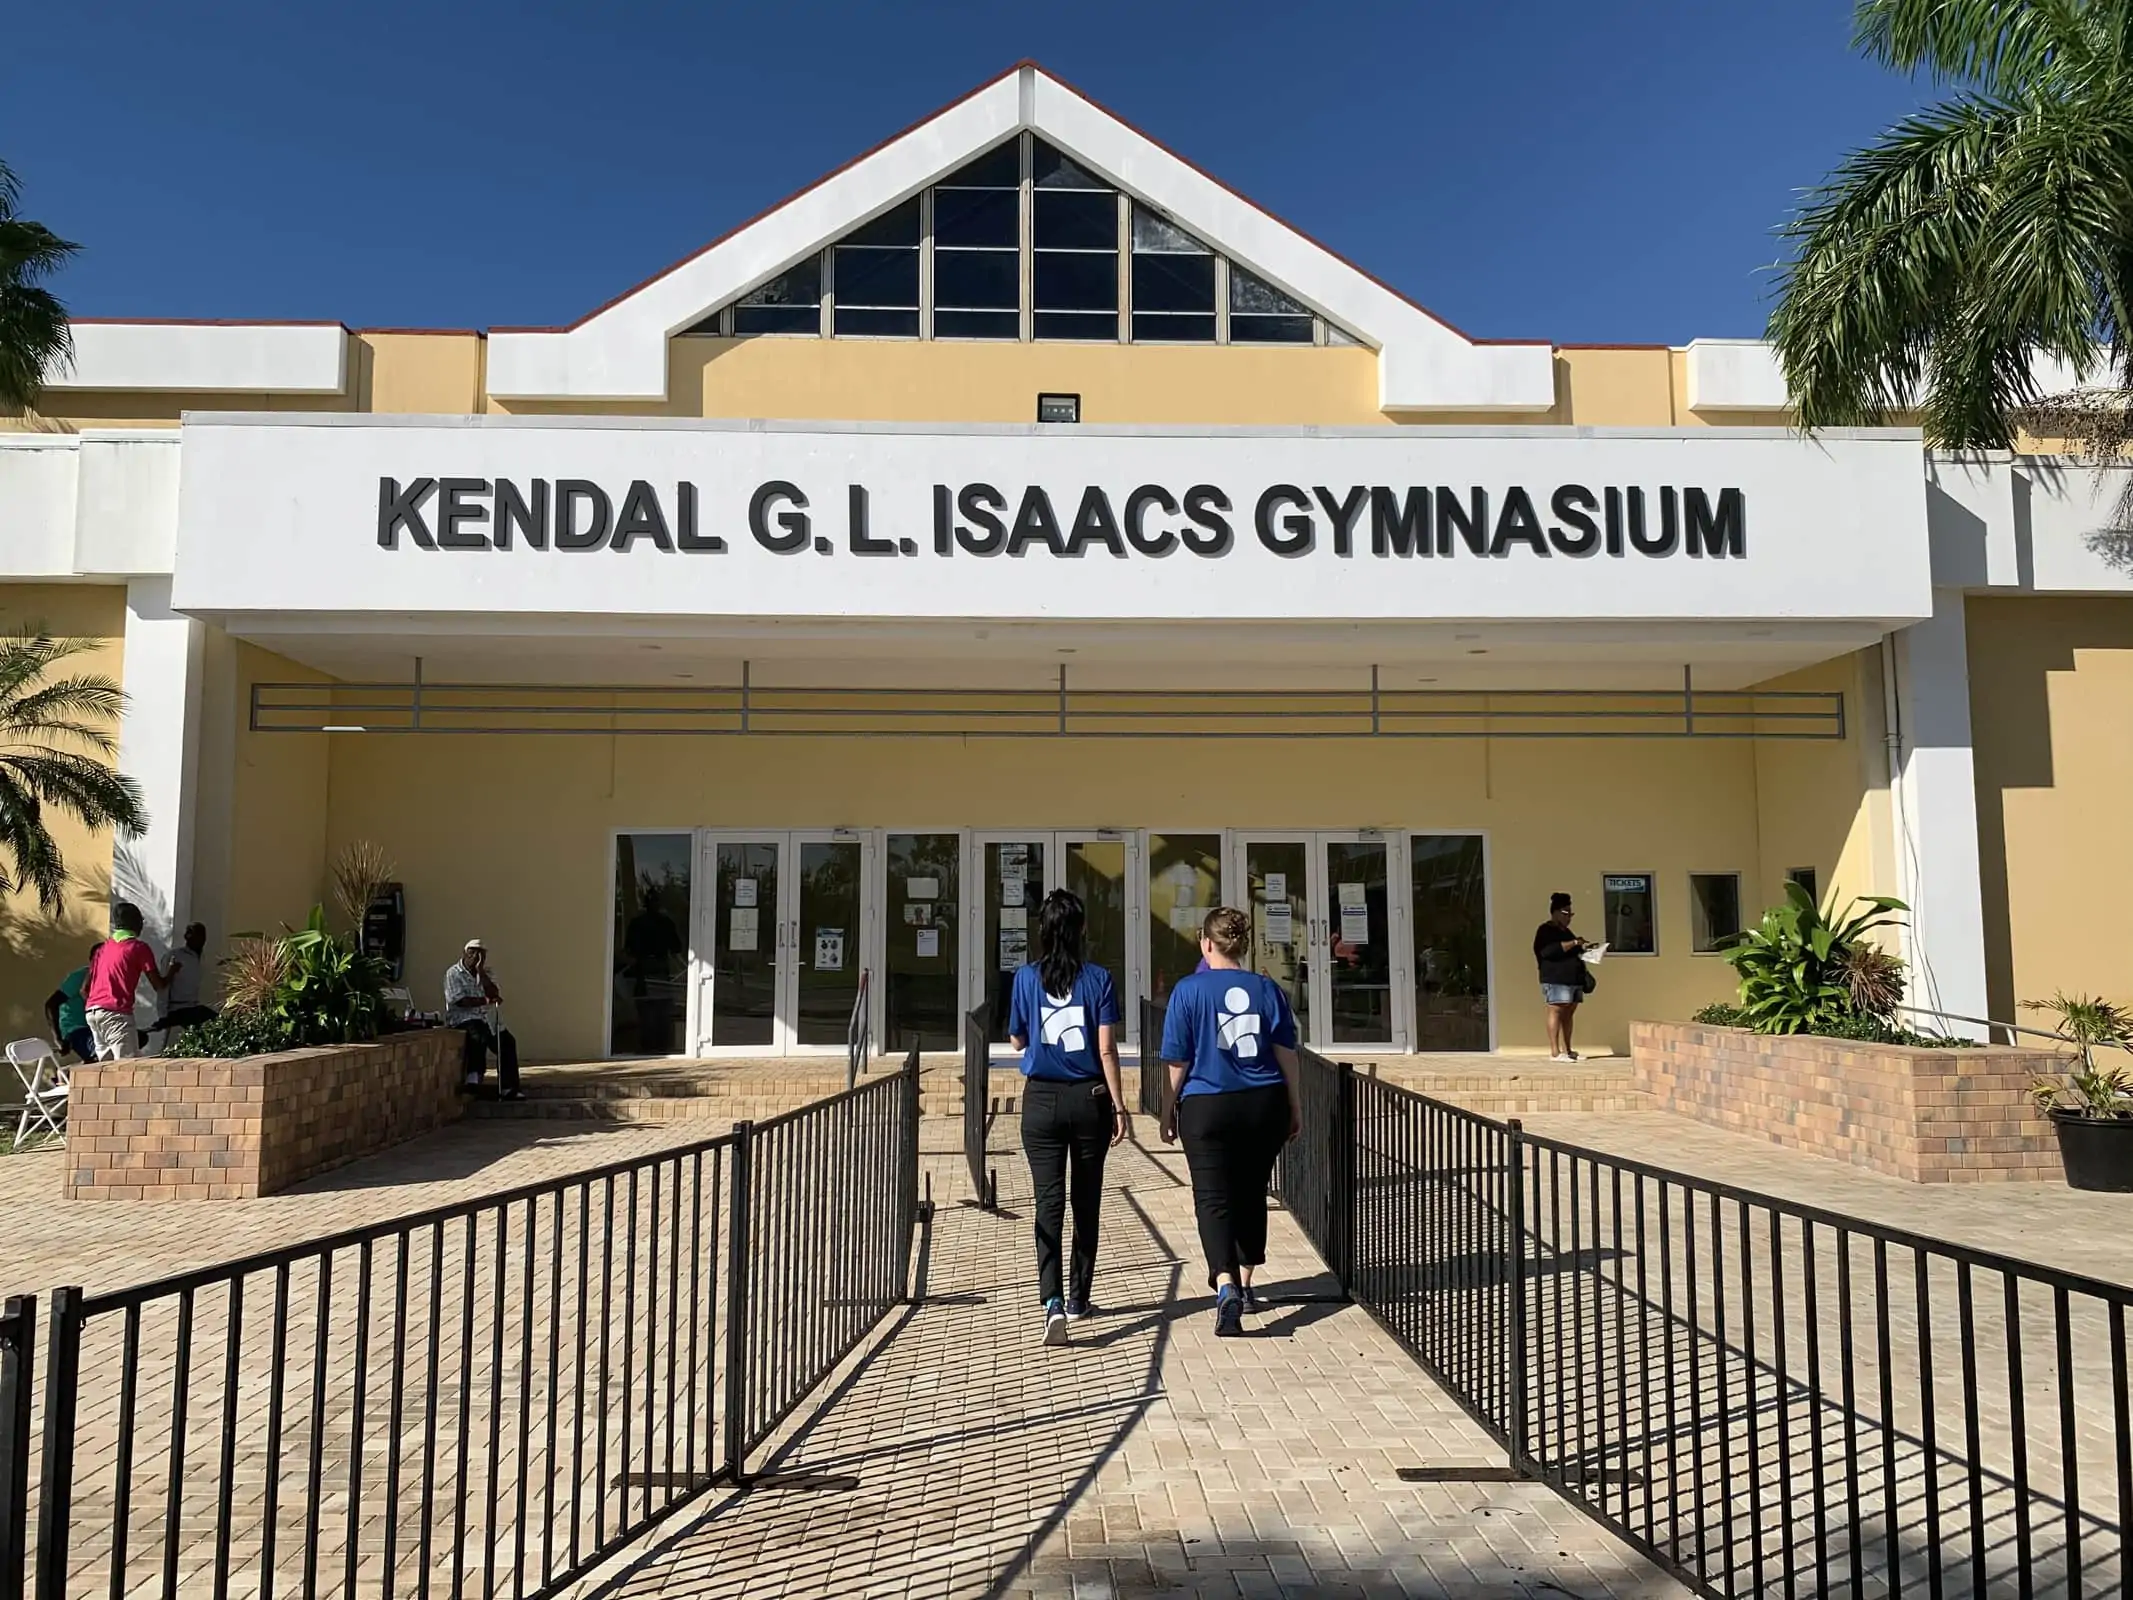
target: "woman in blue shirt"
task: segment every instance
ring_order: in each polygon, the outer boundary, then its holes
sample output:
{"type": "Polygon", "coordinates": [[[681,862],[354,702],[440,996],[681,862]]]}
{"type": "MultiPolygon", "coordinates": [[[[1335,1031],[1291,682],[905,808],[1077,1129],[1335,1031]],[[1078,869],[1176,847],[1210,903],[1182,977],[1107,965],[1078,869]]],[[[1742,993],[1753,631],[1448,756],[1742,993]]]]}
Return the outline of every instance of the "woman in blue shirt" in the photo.
{"type": "Polygon", "coordinates": [[[1037,960],[1018,969],[1012,988],[1009,1019],[1010,1042],[1023,1052],[1022,1139],[1034,1184],[1035,1239],[1045,1344],[1064,1343],[1069,1322],[1089,1316],[1104,1169],[1108,1148],[1125,1138],[1129,1123],[1121,1088],[1115,1030],[1122,1016],[1110,973],[1085,959],[1086,908],[1075,894],[1056,888],[1045,899],[1038,913],[1037,960]],[[1073,1234],[1070,1269],[1062,1285],[1061,1246],[1070,1172],[1073,1234]]]}
{"type": "Polygon", "coordinates": [[[1268,1184],[1281,1149],[1301,1128],[1295,1017],[1288,999],[1278,982],[1240,967],[1250,939],[1250,921],[1242,911],[1222,906],[1210,912],[1203,923],[1201,947],[1207,966],[1176,985],[1168,1004],[1161,1050],[1168,1071],[1170,1091],[1161,1131],[1165,1143],[1182,1137],[1192,1181],[1198,1229],[1216,1302],[1216,1334],[1241,1334],[1244,1311],[1262,1309],[1251,1288],[1253,1269],[1265,1262],[1268,1184]]]}

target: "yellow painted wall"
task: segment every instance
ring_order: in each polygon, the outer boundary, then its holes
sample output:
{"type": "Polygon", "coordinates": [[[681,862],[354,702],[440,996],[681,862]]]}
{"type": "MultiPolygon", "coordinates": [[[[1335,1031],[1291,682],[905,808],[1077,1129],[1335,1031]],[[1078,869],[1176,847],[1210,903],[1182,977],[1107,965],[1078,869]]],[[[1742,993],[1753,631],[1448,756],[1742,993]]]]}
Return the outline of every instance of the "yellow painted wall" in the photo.
{"type": "MultiPolygon", "coordinates": [[[[85,959],[88,945],[106,931],[113,844],[108,831],[86,829],[69,817],[54,813],[47,819],[68,870],[71,886],[64,903],[55,913],[42,910],[34,895],[0,895],[0,1024],[7,1040],[47,1032],[41,1005],[61,977],[85,959]]],[[[0,584],[0,630],[40,626],[61,637],[91,641],[91,648],[66,662],[61,671],[96,672],[122,683],[126,591],[117,585],[0,584]]]]}
{"type": "Polygon", "coordinates": [[[1771,691],[1838,691],[1844,693],[1848,737],[1841,742],[1760,740],[1753,744],[1760,853],[1753,893],[1744,892],[1743,917],[1752,922],[1762,908],[1781,902],[1788,873],[1797,868],[1814,868],[1822,899],[1897,893],[1897,876],[1888,838],[1889,797],[1878,660],[1873,652],[1861,652],[1757,686],[1771,691]]]}
{"type": "Polygon", "coordinates": [[[485,340],[471,331],[410,332],[368,331],[353,336],[350,351],[354,392],[352,409],[373,413],[473,414],[484,410],[485,340]]]}
{"type": "Polygon", "coordinates": [[[2119,929],[2133,894],[2133,831],[2125,823],[2133,787],[2133,604],[2123,598],[1973,597],[1966,604],[1990,1015],[2008,1018],[2016,1001],[2046,998],[2059,989],[2133,1003],[2133,953],[2119,929]]]}
{"type": "Polygon", "coordinates": [[[1241,741],[1223,746],[1219,773],[1153,759],[1145,742],[1086,740],[567,739],[368,736],[335,738],[327,851],[357,837],[377,840],[396,860],[409,893],[411,986],[428,1006],[465,937],[489,940],[524,1048],[532,1059],[600,1056],[613,829],[773,826],[940,827],[1354,828],[1490,831],[1500,1041],[1511,1049],[1544,1044],[1529,943],[1553,890],[1568,889],[1597,922],[1603,872],[1656,871],[1661,955],[1609,961],[1584,1025],[1587,1042],[1623,1045],[1631,1017],[1681,1014],[1732,993],[1731,973],[1717,957],[1689,955],[1688,871],[1737,871],[1752,881],[1765,855],[1757,832],[1757,752],[1745,741],[1241,741]]]}
{"type": "Polygon", "coordinates": [[[326,734],[254,733],[249,728],[250,685],[256,681],[326,683],[325,676],[261,648],[214,634],[207,655],[195,853],[195,914],[208,923],[215,952],[231,934],[276,932],[285,924],[298,927],[326,892],[326,839],[331,749],[326,734]]]}

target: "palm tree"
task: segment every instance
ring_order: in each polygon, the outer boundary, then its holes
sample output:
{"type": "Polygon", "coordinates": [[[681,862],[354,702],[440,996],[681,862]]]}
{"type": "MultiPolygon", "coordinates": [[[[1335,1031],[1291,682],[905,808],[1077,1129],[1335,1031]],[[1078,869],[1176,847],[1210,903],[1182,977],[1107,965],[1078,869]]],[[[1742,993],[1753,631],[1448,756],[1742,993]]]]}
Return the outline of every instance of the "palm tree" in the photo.
{"type": "Polygon", "coordinates": [[[146,830],[147,816],[137,784],[107,764],[117,747],[109,728],[126,701],[120,686],[98,673],[51,677],[51,669],[88,648],[88,640],[58,639],[37,631],[0,637],[0,892],[35,891],[42,910],[50,915],[62,906],[66,865],[45,821],[47,807],[56,807],[91,828],[118,827],[137,834],[146,830]]]}
{"type": "Polygon", "coordinates": [[[1929,446],[1954,451],[2013,448],[2019,433],[2067,439],[2101,465],[2126,458],[2133,383],[2133,0],[1859,0],[1854,41],[1865,54],[1898,70],[1929,75],[1955,92],[1846,158],[1826,185],[1812,191],[1786,231],[1796,244],[1769,327],[1804,428],[1884,423],[1892,412],[1917,411],[1929,446]],[[2037,357],[2057,358],[2089,389],[2049,397],[2036,376],[2037,357]]]}
{"type": "Polygon", "coordinates": [[[0,407],[28,411],[38,400],[44,373],[71,360],[73,346],[64,305],[40,283],[80,249],[77,244],[60,238],[45,226],[19,217],[20,183],[10,166],[0,161],[0,407]]]}

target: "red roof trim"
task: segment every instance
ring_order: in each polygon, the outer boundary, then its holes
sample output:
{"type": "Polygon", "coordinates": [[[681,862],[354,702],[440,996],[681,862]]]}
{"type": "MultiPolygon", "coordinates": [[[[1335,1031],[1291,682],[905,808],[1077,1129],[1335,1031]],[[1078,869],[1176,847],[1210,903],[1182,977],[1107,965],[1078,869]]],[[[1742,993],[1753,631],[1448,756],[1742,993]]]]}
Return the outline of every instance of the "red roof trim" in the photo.
{"type": "Polygon", "coordinates": [[[1663,342],[1572,342],[1561,344],[1556,348],[1568,350],[1671,351],[1674,347],[1663,342]]]}
{"type": "Polygon", "coordinates": [[[356,336],[373,335],[393,335],[406,336],[421,335],[487,337],[482,329],[474,328],[442,328],[387,326],[359,327],[351,330],[356,336]]]}
{"type": "Polygon", "coordinates": [[[687,255],[655,273],[566,326],[492,326],[491,333],[555,333],[572,331],[636,294],[843,173],[1026,68],[1034,70],[1204,178],[1359,275],[1435,321],[1470,344],[1553,348],[1552,341],[1541,339],[1478,339],[1210,172],[1071,83],[1032,60],[1024,59],[857,155],[687,255]]]}

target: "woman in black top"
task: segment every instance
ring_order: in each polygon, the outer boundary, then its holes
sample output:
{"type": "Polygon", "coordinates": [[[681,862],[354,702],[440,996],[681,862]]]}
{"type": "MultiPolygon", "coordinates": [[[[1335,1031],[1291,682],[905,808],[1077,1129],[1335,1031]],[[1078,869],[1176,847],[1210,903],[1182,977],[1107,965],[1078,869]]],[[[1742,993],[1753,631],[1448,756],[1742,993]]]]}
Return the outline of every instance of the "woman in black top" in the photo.
{"type": "Polygon", "coordinates": [[[1571,896],[1560,891],[1551,895],[1549,920],[1541,924],[1534,935],[1534,950],[1543,997],[1547,1010],[1547,1025],[1552,1061],[1573,1062],[1577,1059],[1572,1043],[1575,1010],[1585,994],[1586,968],[1580,954],[1588,944],[1569,930],[1573,914],[1571,896]]]}

